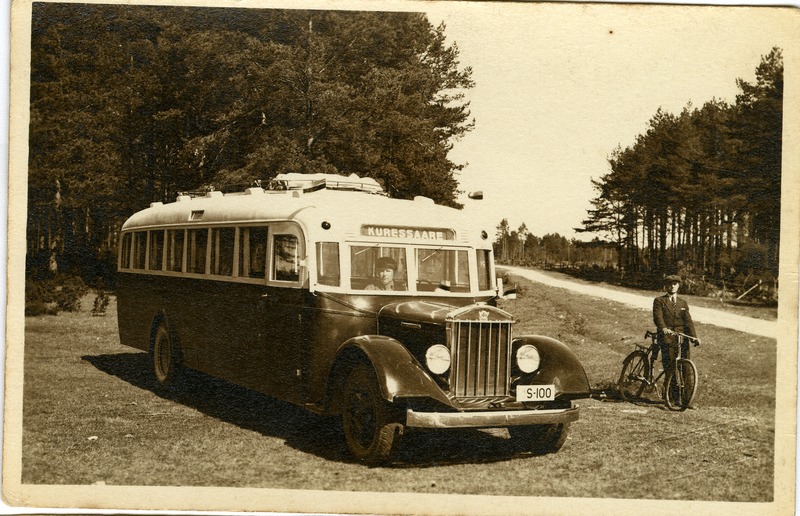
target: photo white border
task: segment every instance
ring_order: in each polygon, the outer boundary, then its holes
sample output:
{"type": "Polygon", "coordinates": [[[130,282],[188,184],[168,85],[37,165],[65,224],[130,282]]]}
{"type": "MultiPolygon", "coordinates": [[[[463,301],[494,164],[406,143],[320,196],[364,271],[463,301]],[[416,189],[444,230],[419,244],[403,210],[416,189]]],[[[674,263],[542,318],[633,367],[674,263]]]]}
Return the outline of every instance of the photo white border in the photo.
{"type": "MultiPolygon", "coordinates": [[[[787,514],[795,508],[798,306],[798,281],[800,250],[800,174],[798,170],[798,150],[800,146],[800,19],[799,12],[760,7],[754,30],[762,30],[767,17],[769,29],[799,43],[791,47],[782,46],[785,70],[783,181],[782,185],[779,328],[777,356],[776,423],[774,503],[754,503],[578,498],[559,498],[352,492],[202,487],[81,486],[21,485],[22,385],[24,346],[24,287],[28,144],[31,0],[14,0],[11,10],[10,48],[11,52],[8,197],[6,351],[3,457],[3,496],[11,507],[65,507],[89,509],[212,510],[348,513],[505,514],[530,511],[534,502],[536,512],[556,512],[562,514],[629,514],[645,512],[656,514],[695,511],[711,514],[742,512],[750,514],[787,514]],[[775,15],[762,16],[767,8],[775,15]]],[[[473,8],[464,2],[313,0],[300,3],[242,1],[236,2],[168,2],[172,5],[207,7],[299,8],[428,11],[435,2],[449,9],[473,8]]],[[[144,5],[153,1],[133,0],[125,4],[144,5]]],[[[608,5],[610,9],[641,7],[608,5]]],[[[670,8],[692,10],[691,6],[674,6],[670,8]]],[[[95,0],[74,3],[111,3],[95,0]]],[[[497,2],[491,7],[503,9],[503,3],[497,2]]]]}

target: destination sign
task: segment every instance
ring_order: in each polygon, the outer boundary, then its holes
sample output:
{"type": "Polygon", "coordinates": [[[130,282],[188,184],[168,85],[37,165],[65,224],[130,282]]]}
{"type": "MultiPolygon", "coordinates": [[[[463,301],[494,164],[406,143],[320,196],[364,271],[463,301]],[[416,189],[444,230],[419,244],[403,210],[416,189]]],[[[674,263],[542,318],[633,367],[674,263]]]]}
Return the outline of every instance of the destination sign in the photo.
{"type": "Polygon", "coordinates": [[[362,236],[377,237],[384,237],[414,240],[455,240],[455,232],[451,229],[390,226],[362,225],[361,232],[362,236]]]}

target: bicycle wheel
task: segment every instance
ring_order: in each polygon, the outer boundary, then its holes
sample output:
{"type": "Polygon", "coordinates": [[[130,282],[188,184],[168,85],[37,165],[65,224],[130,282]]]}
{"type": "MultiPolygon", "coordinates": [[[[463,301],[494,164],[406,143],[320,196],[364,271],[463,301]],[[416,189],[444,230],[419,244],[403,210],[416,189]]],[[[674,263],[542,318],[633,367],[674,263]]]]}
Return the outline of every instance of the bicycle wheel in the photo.
{"type": "Polygon", "coordinates": [[[635,350],[625,358],[617,386],[622,399],[630,401],[639,397],[646,386],[650,373],[650,364],[647,356],[642,350],[635,350]]]}
{"type": "Polygon", "coordinates": [[[697,385],[697,371],[695,366],[691,360],[687,359],[677,359],[674,368],[669,372],[665,381],[665,397],[668,408],[672,410],[681,411],[686,410],[691,403],[696,393],[697,385]]]}

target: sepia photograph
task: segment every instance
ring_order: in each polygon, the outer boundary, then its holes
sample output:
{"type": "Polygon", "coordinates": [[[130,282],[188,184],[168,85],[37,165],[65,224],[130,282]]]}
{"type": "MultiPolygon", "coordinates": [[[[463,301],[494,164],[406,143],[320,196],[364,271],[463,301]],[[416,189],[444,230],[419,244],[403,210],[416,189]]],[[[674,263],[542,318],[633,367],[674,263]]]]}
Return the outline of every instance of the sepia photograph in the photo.
{"type": "Polygon", "coordinates": [[[795,498],[800,190],[799,144],[800,11],[792,7],[456,1],[161,2],[18,1],[11,6],[8,262],[2,486],[4,504],[12,508],[369,514],[627,514],[637,513],[794,514],[795,498]]]}

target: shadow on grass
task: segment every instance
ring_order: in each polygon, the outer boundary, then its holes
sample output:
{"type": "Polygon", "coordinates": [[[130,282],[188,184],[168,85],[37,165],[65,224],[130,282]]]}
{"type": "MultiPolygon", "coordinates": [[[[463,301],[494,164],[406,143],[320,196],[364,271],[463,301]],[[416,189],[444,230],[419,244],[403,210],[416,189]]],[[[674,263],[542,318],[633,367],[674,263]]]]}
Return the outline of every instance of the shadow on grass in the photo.
{"type": "MultiPolygon", "coordinates": [[[[339,418],[320,416],[302,408],[213,377],[188,369],[179,389],[167,390],[159,386],[152,376],[150,362],[146,353],[123,353],[119,354],[86,355],[81,358],[104,373],[115,376],[135,386],[152,392],[158,396],[192,408],[212,417],[267,436],[282,439],[290,447],[328,460],[351,463],[356,462],[347,450],[339,418]]],[[[406,434],[391,466],[399,468],[499,462],[524,455],[503,430],[484,431],[473,429],[447,429],[434,431],[417,431],[406,434]]]]}
{"type": "Polygon", "coordinates": [[[591,398],[599,400],[603,402],[625,404],[636,406],[640,406],[668,410],[665,402],[660,398],[659,393],[652,388],[648,389],[638,397],[634,399],[623,399],[618,390],[615,386],[608,385],[592,389],[591,398]]]}

